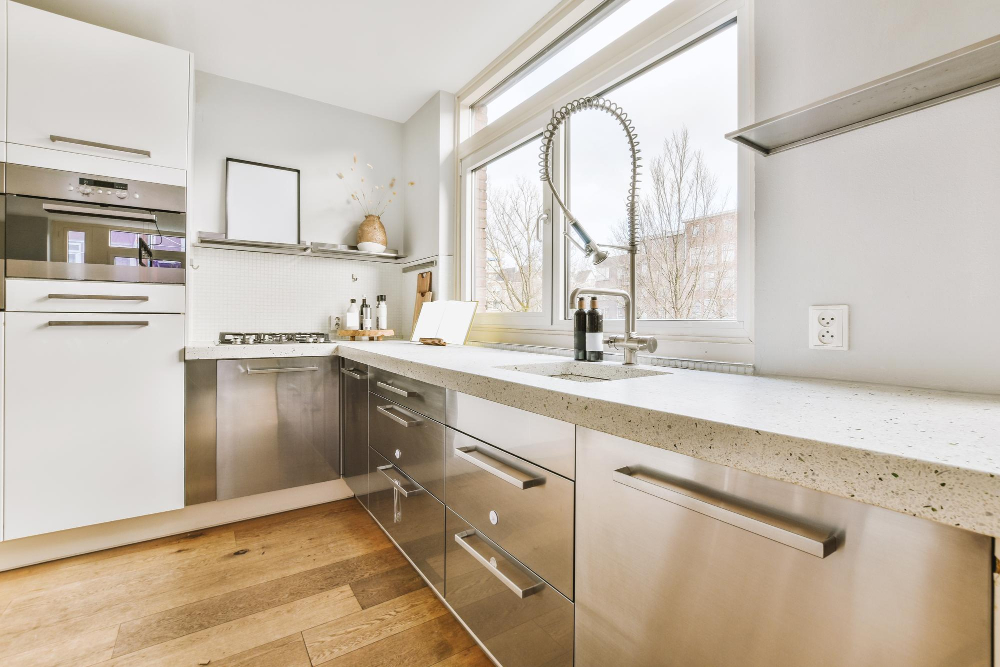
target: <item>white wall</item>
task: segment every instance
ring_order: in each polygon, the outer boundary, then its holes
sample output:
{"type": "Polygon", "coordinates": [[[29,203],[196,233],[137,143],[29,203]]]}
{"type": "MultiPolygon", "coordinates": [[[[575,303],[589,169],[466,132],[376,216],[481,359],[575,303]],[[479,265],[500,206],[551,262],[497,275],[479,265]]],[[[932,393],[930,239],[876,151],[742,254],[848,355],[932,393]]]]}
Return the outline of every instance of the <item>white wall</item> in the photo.
{"type": "MultiPolygon", "coordinates": [[[[996,89],[774,156],[756,158],[756,366],[759,373],[837,378],[969,391],[1000,392],[1000,312],[993,307],[1000,299],[1000,90],[996,89]],[[808,305],[845,302],[851,306],[851,351],[844,353],[807,349],[808,305]]],[[[799,0],[755,0],[756,118],[760,120],[1000,33],[1000,4],[993,0],[941,2],[937,0],[808,2],[799,0]]]]}
{"type": "MultiPolygon", "coordinates": [[[[250,84],[197,71],[195,79],[195,106],[193,160],[193,187],[189,218],[189,230],[221,232],[225,230],[225,159],[230,157],[300,169],[301,173],[301,234],[303,240],[355,244],[357,226],[364,218],[344,183],[335,177],[338,171],[347,172],[352,165],[352,155],[357,152],[361,166],[369,162],[377,169],[372,173],[377,182],[388,182],[394,175],[400,181],[407,180],[403,167],[403,124],[250,84]]],[[[404,201],[396,200],[382,218],[387,231],[389,247],[402,250],[405,245],[403,222],[404,201]]],[[[399,195],[405,200],[405,189],[399,195]]]]}

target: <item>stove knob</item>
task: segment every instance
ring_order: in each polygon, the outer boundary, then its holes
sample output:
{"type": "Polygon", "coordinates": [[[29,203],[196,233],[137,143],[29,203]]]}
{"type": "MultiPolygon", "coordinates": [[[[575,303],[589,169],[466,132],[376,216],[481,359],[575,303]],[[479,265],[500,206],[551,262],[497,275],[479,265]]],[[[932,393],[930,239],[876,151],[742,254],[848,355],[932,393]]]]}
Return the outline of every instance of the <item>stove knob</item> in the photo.
{"type": "Polygon", "coordinates": [[[91,186],[82,185],[78,188],[78,192],[83,195],[88,195],[92,194],[93,190],[91,186]]]}
{"type": "Polygon", "coordinates": [[[128,195],[127,191],[122,190],[118,190],[116,193],[117,198],[121,199],[125,199],[129,196],[128,195]]]}

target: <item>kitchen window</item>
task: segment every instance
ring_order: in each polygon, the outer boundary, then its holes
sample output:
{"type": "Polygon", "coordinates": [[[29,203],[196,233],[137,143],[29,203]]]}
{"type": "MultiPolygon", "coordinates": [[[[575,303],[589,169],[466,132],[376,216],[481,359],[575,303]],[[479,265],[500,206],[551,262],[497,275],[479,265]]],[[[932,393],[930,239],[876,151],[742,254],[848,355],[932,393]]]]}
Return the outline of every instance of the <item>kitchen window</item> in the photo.
{"type": "MultiPolygon", "coordinates": [[[[538,175],[540,135],[553,112],[568,101],[588,95],[601,95],[620,105],[635,125],[642,151],[638,214],[638,253],[636,257],[636,308],[639,332],[658,336],[662,353],[689,355],[690,350],[670,350],[671,340],[719,343],[719,354],[702,347],[711,358],[752,359],[752,159],[723,137],[751,116],[748,88],[750,25],[739,18],[746,7],[745,0],[702,0],[700,13],[664,1],[639,26],[554,78],[550,85],[514,103],[517,113],[489,117],[491,130],[478,134],[463,124],[464,139],[458,148],[462,175],[460,293],[481,303],[473,338],[567,347],[571,336],[569,293],[576,287],[628,288],[629,254],[609,248],[608,259],[595,266],[564,234],[565,220],[538,175]],[[521,183],[513,195],[501,192],[501,180],[509,187],[521,183]],[[548,107],[541,100],[552,91],[548,107]]],[[[557,132],[552,161],[553,179],[568,206],[599,245],[626,245],[629,156],[620,127],[601,111],[575,113],[557,132]]],[[[624,314],[622,299],[600,298],[607,331],[619,331],[624,314]]],[[[474,110],[484,98],[466,107],[460,92],[459,107],[474,110]]]]}

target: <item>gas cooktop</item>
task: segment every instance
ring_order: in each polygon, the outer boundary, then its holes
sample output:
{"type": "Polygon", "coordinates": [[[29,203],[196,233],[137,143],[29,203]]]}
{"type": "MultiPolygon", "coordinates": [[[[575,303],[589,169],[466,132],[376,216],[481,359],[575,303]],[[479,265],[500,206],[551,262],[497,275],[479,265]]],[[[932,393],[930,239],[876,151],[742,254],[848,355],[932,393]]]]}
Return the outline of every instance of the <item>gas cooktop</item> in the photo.
{"type": "Polygon", "coordinates": [[[234,332],[222,332],[219,336],[219,344],[229,345],[244,344],[285,344],[308,343],[328,343],[332,342],[328,334],[324,333],[306,333],[302,332],[292,333],[256,333],[234,332]]]}

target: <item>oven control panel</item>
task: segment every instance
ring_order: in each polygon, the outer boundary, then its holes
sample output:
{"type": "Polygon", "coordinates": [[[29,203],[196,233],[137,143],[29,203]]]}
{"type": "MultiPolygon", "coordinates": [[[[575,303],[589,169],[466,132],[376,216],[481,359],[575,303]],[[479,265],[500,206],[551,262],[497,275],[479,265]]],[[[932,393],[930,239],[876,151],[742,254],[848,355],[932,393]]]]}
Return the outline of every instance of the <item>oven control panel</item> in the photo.
{"type": "Polygon", "coordinates": [[[81,177],[76,184],[71,183],[68,187],[68,191],[75,192],[88,198],[117,200],[140,199],[140,194],[136,190],[130,193],[129,184],[122,182],[107,181],[81,177]]]}

